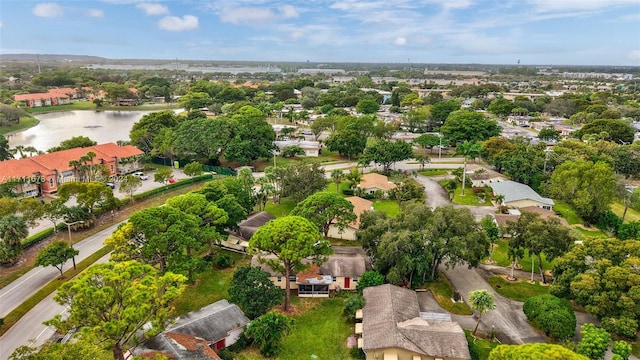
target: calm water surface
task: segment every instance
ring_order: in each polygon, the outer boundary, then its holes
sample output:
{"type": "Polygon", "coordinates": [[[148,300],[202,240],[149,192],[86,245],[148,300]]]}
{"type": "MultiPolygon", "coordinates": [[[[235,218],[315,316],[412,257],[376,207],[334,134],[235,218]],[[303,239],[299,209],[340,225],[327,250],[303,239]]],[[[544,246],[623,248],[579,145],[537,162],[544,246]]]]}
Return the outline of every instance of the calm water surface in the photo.
{"type": "Polygon", "coordinates": [[[86,136],[99,144],[129,139],[129,133],[134,123],[144,116],[153,111],[76,111],[60,112],[37,115],[36,118],[40,121],[39,125],[18,133],[7,136],[11,148],[18,145],[35,147],[36,149],[44,151],[60,144],[60,142],[75,136],[86,136]]]}

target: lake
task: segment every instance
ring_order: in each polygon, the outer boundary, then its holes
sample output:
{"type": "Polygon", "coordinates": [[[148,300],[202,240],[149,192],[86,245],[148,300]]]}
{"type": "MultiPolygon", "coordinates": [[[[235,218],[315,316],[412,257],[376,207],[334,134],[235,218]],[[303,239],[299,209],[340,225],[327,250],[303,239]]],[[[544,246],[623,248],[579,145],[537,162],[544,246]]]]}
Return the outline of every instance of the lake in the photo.
{"type": "MultiPolygon", "coordinates": [[[[99,111],[88,110],[84,111],[68,111],[43,114],[35,116],[40,122],[37,126],[28,129],[24,131],[6,136],[12,148],[18,145],[27,146],[32,146],[39,150],[45,151],[59,145],[61,141],[77,136],[86,136],[99,144],[124,140],[129,140],[129,133],[134,123],[152,111],[99,111]]],[[[175,110],[178,112],[183,110],[175,110]]]]}

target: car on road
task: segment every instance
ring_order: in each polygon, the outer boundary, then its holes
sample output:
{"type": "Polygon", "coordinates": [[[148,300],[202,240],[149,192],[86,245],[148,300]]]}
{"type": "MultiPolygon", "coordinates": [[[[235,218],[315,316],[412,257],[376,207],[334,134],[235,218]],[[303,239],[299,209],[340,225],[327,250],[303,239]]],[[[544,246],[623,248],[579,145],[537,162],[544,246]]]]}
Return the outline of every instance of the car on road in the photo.
{"type": "Polygon", "coordinates": [[[143,172],[135,172],[131,174],[131,175],[140,179],[141,180],[148,180],[149,178],[149,176],[144,174],[143,172]]]}
{"type": "Polygon", "coordinates": [[[109,188],[114,189],[115,189],[115,184],[111,182],[107,182],[106,184],[109,188]]]}
{"type": "Polygon", "coordinates": [[[176,179],[172,177],[173,178],[171,178],[167,181],[170,183],[174,183],[178,180],[176,179]]]}

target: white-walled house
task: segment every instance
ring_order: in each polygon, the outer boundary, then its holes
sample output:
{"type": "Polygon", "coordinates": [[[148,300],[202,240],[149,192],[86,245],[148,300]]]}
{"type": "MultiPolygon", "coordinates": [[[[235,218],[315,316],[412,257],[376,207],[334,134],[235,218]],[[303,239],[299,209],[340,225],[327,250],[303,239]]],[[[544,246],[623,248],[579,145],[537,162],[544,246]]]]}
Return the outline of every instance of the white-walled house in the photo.
{"type": "Polygon", "coordinates": [[[504,197],[502,204],[509,207],[521,208],[531,206],[536,206],[548,210],[552,210],[554,203],[552,199],[542,197],[531,188],[524,184],[509,180],[489,184],[496,196],[500,195],[504,197]]]}
{"type": "Polygon", "coordinates": [[[328,234],[328,237],[337,239],[356,240],[356,232],[359,228],[361,215],[366,211],[373,211],[373,203],[369,200],[356,196],[344,198],[348,201],[353,204],[354,208],[354,212],[357,217],[355,221],[347,225],[344,229],[340,230],[337,226],[333,225],[330,226],[328,234]]]}

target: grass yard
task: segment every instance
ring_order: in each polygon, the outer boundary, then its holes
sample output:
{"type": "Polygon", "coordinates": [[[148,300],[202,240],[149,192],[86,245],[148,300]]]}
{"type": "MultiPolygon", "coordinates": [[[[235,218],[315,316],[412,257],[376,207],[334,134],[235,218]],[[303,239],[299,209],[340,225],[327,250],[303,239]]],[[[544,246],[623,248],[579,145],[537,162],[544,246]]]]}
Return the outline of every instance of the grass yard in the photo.
{"type": "Polygon", "coordinates": [[[387,215],[391,217],[396,217],[400,212],[400,207],[396,201],[392,200],[375,200],[373,204],[374,211],[378,211],[383,212],[387,215]]]}
{"type": "Polygon", "coordinates": [[[435,299],[442,308],[452,313],[462,315],[471,315],[472,311],[465,302],[458,303],[454,303],[450,300],[453,298],[454,291],[452,286],[447,277],[440,271],[439,276],[440,280],[432,282],[426,284],[426,288],[431,291],[435,299]]]}
{"type": "MultiPolygon", "coordinates": [[[[485,192],[485,203],[480,203],[478,199],[478,195],[474,194],[471,187],[465,187],[465,194],[466,195],[462,196],[462,188],[459,183],[454,194],[454,203],[460,205],[483,206],[492,206],[491,197],[491,189],[486,187],[485,192]]],[[[439,183],[444,187],[445,183],[451,180],[451,179],[440,180],[439,183]]]]}
{"type": "Polygon", "coordinates": [[[208,269],[197,276],[195,284],[189,284],[181,295],[175,300],[174,305],[175,306],[174,315],[179,316],[198,309],[220,300],[224,298],[228,298],[228,289],[235,270],[238,266],[248,265],[251,257],[224,250],[217,250],[217,254],[225,254],[230,256],[234,262],[234,266],[226,269],[208,269]]]}
{"type": "Polygon", "coordinates": [[[283,199],[280,204],[276,204],[271,201],[267,202],[265,209],[265,211],[274,216],[279,217],[286,216],[295,208],[296,204],[293,200],[287,199],[283,199]]]}
{"type": "Polygon", "coordinates": [[[555,204],[552,209],[562,217],[566,219],[569,224],[582,224],[583,222],[572,207],[572,206],[561,200],[554,200],[555,204]]]}
{"type": "Polygon", "coordinates": [[[579,236],[584,239],[585,238],[595,237],[596,238],[606,238],[610,237],[607,234],[596,228],[592,231],[586,229],[580,226],[575,225],[573,228],[578,235],[579,236]]]}
{"type": "Polygon", "coordinates": [[[19,123],[14,125],[8,126],[4,126],[0,127],[0,135],[4,135],[10,133],[19,131],[24,130],[39,124],[39,120],[33,117],[25,116],[20,119],[19,123]]]}
{"type": "Polygon", "coordinates": [[[486,340],[474,337],[469,330],[464,330],[469,346],[470,352],[474,353],[478,355],[478,360],[487,360],[492,349],[496,347],[501,344],[496,341],[493,342],[486,340]]]}
{"type": "Polygon", "coordinates": [[[539,295],[544,295],[549,293],[549,287],[541,285],[537,282],[533,285],[526,280],[513,281],[513,282],[505,280],[502,276],[490,276],[488,282],[496,292],[504,297],[514,300],[523,302],[531,297],[539,295]]]}
{"type": "MultiPolygon", "coordinates": [[[[342,315],[345,298],[339,297],[326,299],[311,298],[299,299],[300,303],[295,305],[301,313],[293,316],[295,321],[291,332],[284,340],[281,347],[281,351],[277,358],[284,360],[319,359],[351,359],[346,343],[347,337],[353,334],[352,325],[348,323],[342,315]]],[[[254,346],[241,352],[236,359],[245,360],[265,359],[254,346]]]]}
{"type": "MultiPolygon", "coordinates": [[[[496,265],[507,267],[511,265],[511,261],[508,257],[508,240],[498,240],[494,248],[493,255],[493,259],[496,265]]],[[[527,251],[526,250],[523,258],[518,260],[518,263],[522,266],[521,270],[530,272],[532,260],[527,251]]],[[[546,261],[544,254],[542,254],[543,265],[543,269],[548,270],[552,269],[552,263],[546,261]]],[[[538,266],[538,260],[535,256],[535,267],[534,271],[539,273],[538,266]]]]}
{"type": "Polygon", "coordinates": [[[417,172],[420,174],[426,176],[443,176],[448,174],[450,170],[446,169],[440,169],[435,168],[431,169],[423,169],[417,172]]]}
{"type": "Polygon", "coordinates": [[[114,106],[106,104],[99,108],[91,101],[77,101],[70,104],[51,106],[33,108],[29,108],[29,112],[34,114],[63,111],[84,110],[116,111],[138,111],[153,110],[158,111],[168,109],[178,109],[178,103],[168,104],[140,105],[138,106],[114,106]]]}
{"type": "MultiPolygon", "coordinates": [[[[640,212],[634,209],[628,207],[627,212],[625,218],[625,223],[628,223],[634,221],[640,221],[640,212]]],[[[624,205],[618,201],[615,201],[615,202],[611,204],[611,209],[617,216],[621,217],[624,212],[624,205]]]]}

